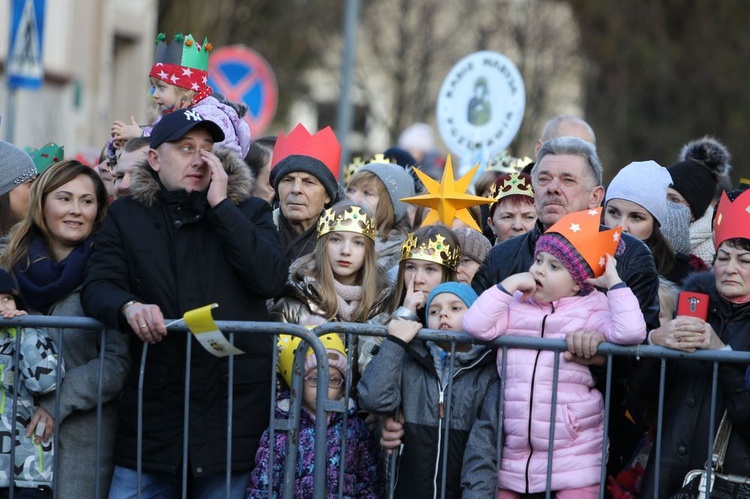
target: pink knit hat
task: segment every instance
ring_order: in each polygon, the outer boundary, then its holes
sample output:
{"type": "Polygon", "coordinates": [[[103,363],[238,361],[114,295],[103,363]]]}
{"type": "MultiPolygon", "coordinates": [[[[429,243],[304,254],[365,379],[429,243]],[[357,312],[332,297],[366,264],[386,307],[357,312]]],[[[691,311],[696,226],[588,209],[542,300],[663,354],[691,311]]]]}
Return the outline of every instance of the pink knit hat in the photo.
{"type": "MultiPolygon", "coordinates": [[[[346,376],[348,361],[346,355],[336,349],[326,349],[329,365],[329,366],[338,369],[343,376],[346,376]]],[[[313,354],[309,354],[305,360],[304,369],[304,373],[306,374],[317,367],[317,357],[313,354]]]]}

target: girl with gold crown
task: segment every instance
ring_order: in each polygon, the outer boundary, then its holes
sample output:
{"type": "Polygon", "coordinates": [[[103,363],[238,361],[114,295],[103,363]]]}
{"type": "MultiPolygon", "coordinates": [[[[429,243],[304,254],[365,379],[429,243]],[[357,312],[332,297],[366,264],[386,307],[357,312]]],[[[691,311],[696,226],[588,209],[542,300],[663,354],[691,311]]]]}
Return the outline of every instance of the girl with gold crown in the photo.
{"type": "Polygon", "coordinates": [[[385,271],[378,267],[375,249],[375,218],[364,208],[349,201],[339,203],[324,212],[318,222],[318,238],[314,252],[301,258],[294,263],[291,277],[282,295],[271,309],[271,320],[310,326],[318,325],[331,320],[353,322],[363,322],[376,315],[383,306],[388,293],[389,283],[385,271]]]}
{"type": "MultiPolygon", "coordinates": [[[[401,248],[401,255],[394,289],[390,296],[389,302],[382,313],[369,322],[387,324],[392,318],[412,320],[426,325],[424,307],[428,295],[435,287],[444,282],[457,282],[456,270],[460,261],[460,249],[458,241],[451,229],[443,225],[427,225],[408,235],[401,248]]],[[[360,355],[358,361],[360,373],[364,373],[366,367],[372,358],[373,352],[382,342],[382,337],[362,336],[360,340],[360,355]]]]}
{"type": "Polygon", "coordinates": [[[149,73],[153,100],[157,107],[159,115],[151,126],[141,127],[132,116],[129,124],[116,120],[111,127],[111,139],[108,149],[108,155],[113,156],[114,151],[130,139],[141,136],[150,136],[152,127],[160,121],[162,115],[180,109],[189,108],[195,110],[201,117],[215,122],[223,129],[225,141],[215,144],[229,149],[244,158],[248,152],[250,144],[250,133],[249,126],[242,118],[247,111],[246,104],[228,102],[222,95],[213,93],[212,87],[208,83],[208,63],[212,45],[205,38],[203,44],[198,44],[191,35],[177,34],[171,43],[166,43],[165,33],[159,33],[156,42],[155,62],[149,73]]]}

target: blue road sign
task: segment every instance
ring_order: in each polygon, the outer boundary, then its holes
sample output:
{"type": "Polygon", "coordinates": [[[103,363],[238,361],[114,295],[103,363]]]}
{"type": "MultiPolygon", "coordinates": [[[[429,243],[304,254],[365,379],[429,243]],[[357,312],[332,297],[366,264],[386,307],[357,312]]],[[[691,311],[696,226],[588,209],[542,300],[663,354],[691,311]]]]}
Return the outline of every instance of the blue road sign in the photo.
{"type": "Polygon", "coordinates": [[[7,62],[8,85],[12,87],[22,87],[36,89],[41,87],[44,73],[43,62],[43,35],[45,4],[45,0],[12,0],[10,40],[7,62]]]}

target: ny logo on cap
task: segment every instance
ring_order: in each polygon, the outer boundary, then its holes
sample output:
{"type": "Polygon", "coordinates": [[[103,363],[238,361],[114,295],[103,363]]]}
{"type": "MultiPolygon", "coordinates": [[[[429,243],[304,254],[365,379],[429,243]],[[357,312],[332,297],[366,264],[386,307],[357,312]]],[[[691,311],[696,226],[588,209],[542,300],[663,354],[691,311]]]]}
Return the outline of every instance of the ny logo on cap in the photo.
{"type": "Polygon", "coordinates": [[[186,118],[186,119],[196,121],[202,121],[202,118],[198,112],[193,110],[186,110],[184,114],[186,118]]]}

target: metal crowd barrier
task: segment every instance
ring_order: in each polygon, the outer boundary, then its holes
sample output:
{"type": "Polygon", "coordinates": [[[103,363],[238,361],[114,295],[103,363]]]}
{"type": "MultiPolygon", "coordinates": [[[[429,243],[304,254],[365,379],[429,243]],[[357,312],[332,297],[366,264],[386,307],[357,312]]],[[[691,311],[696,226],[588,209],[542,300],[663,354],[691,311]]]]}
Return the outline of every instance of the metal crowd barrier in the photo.
{"type": "MultiPolygon", "coordinates": [[[[348,398],[353,391],[352,374],[357,362],[356,338],[362,335],[386,336],[386,327],[365,324],[330,322],[310,330],[303,327],[284,323],[217,321],[219,327],[233,344],[236,334],[272,334],[276,343],[278,333],[302,337],[304,347],[297,350],[290,394],[291,417],[287,420],[275,420],[277,374],[273,369],[270,408],[270,441],[273,446],[276,431],[289,432],[288,447],[284,468],[283,499],[293,498],[301,408],[304,357],[307,350],[306,343],[312,348],[317,358],[318,377],[315,438],[315,462],[325,464],[314,468],[314,499],[331,497],[326,485],[326,456],[327,412],[342,412],[346,429],[348,398]],[[343,402],[328,400],[328,359],[323,345],[317,337],[330,332],[345,336],[350,349],[345,388],[346,398],[343,402]]],[[[603,343],[597,351],[607,357],[604,399],[604,435],[608,435],[612,380],[612,362],[615,357],[661,358],[656,441],[652,457],[660,463],[666,363],[674,358],[713,362],[712,390],[707,459],[710,463],[715,424],[719,364],[725,362],[750,364],[750,352],[718,351],[702,351],[687,353],[660,347],[642,345],[629,347],[603,343]]],[[[86,317],[22,316],[11,319],[0,318],[0,328],[9,326],[90,330],[92,334],[101,333],[96,434],[99,443],[102,430],[102,372],[107,335],[113,333],[97,321],[86,317]]],[[[486,344],[497,348],[505,367],[508,349],[519,348],[562,352],[568,349],[564,341],[504,336],[486,344]]],[[[229,356],[229,370],[227,410],[226,497],[230,495],[234,359],[229,356]]],[[[450,354],[455,353],[456,344],[476,342],[466,334],[423,329],[417,337],[422,340],[435,340],[450,343],[450,354]]],[[[138,441],[138,498],[142,471],[142,403],[143,381],[149,370],[142,361],[139,374],[138,441]]],[[[452,374],[446,392],[446,422],[442,453],[446,453],[449,447],[452,392],[452,374]]],[[[182,497],[187,498],[188,467],[188,432],[183,430],[182,497]]],[[[183,428],[188,429],[189,408],[190,370],[185,371],[185,412],[183,428]]],[[[498,421],[503,421],[504,368],[500,378],[500,399],[498,421]]],[[[188,334],[185,325],[178,324],[168,327],[170,334],[188,334]]],[[[547,462],[547,497],[551,497],[550,480],[553,454],[547,462]]],[[[57,498],[58,461],[55,461],[52,497],[57,498]]],[[[600,498],[605,497],[606,466],[602,466],[600,498]]],[[[444,458],[440,498],[445,498],[446,461],[444,458]]],[[[14,380],[13,412],[16,413],[19,375],[14,380]]],[[[557,386],[559,370],[559,355],[554,363],[553,386],[557,386]]],[[[390,472],[387,496],[392,497],[395,473],[390,472]]],[[[108,491],[102,491],[97,474],[95,487],[98,497],[106,497],[108,491]]],[[[56,390],[54,415],[56,422],[60,411],[59,394],[56,390]]],[[[550,420],[555,421],[556,394],[553,390],[550,420]]],[[[342,497],[344,467],[342,465],[337,497],[342,497]]],[[[499,464],[502,451],[502,434],[500,430],[497,444],[499,464]]],[[[18,365],[21,335],[16,335],[16,365],[18,365]]],[[[193,341],[189,341],[186,350],[186,363],[190,361],[193,341]]],[[[269,488],[273,487],[273,461],[269,465],[269,488]]],[[[96,468],[101,464],[101,450],[98,445],[96,451],[96,468]]],[[[59,449],[57,425],[53,438],[54,449],[59,449]]],[[[62,344],[57,343],[59,357],[65,357],[62,344]]],[[[550,425],[550,441],[554,440],[555,425],[550,425]]],[[[607,445],[603,445],[602,463],[606,462],[607,445]]],[[[10,458],[14,464],[15,445],[11,445],[10,458]]],[[[148,346],[144,343],[141,360],[145,360],[148,346]]],[[[654,488],[658,491],[659,475],[657,467],[654,488]]],[[[273,349],[272,366],[277,363],[277,351],[273,349]]],[[[346,442],[344,438],[341,454],[345,454],[346,442]]],[[[11,486],[10,499],[15,495],[11,486]]],[[[272,490],[268,490],[268,497],[272,497],[272,490]]]]}

